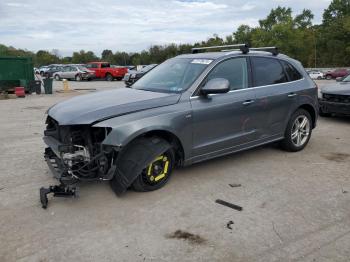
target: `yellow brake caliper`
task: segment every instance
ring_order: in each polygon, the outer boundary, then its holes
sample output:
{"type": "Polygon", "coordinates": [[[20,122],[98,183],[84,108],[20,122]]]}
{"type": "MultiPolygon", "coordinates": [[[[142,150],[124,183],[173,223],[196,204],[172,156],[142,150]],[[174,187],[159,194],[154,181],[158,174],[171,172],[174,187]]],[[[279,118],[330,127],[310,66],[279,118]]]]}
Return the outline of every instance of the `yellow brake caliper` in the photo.
{"type": "Polygon", "coordinates": [[[148,169],[147,174],[149,177],[150,181],[154,181],[156,182],[165,177],[168,171],[169,163],[169,161],[167,157],[162,155],[162,156],[157,157],[149,166],[148,169]],[[164,164],[163,168],[162,173],[158,174],[155,178],[152,174],[153,164],[158,161],[160,161],[161,159],[164,163],[164,164]]]}

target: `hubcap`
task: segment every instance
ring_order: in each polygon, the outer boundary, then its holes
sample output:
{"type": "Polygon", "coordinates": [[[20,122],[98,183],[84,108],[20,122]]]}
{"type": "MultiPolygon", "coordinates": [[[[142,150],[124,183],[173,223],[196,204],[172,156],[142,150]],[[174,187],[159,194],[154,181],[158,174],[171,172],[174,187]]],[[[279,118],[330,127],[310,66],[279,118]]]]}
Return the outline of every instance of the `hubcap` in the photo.
{"type": "Polygon", "coordinates": [[[168,175],[170,162],[169,158],[164,154],[156,158],[148,167],[144,169],[143,174],[142,173],[145,182],[149,184],[153,184],[153,185],[159,182],[164,179],[168,175]]]}
{"type": "Polygon", "coordinates": [[[304,115],[299,115],[295,120],[293,124],[291,135],[291,139],[294,145],[298,147],[300,147],[304,145],[307,141],[310,134],[310,123],[308,118],[304,115]]]}

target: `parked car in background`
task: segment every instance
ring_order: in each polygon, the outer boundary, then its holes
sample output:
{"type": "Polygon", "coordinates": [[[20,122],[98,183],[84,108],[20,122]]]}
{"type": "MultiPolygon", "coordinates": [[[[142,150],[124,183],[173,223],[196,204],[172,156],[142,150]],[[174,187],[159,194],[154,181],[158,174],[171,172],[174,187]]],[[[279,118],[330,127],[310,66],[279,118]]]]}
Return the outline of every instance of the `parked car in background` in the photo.
{"type": "Polygon", "coordinates": [[[349,70],[345,69],[335,69],[337,70],[329,71],[325,74],[325,78],[328,80],[333,79],[335,79],[339,77],[344,77],[348,75],[349,74],[349,70]]]}
{"type": "Polygon", "coordinates": [[[123,79],[127,87],[131,86],[134,83],[143,76],[157,66],[157,64],[151,64],[144,67],[140,70],[139,71],[133,70],[129,70],[128,73],[126,73],[123,79]]]}
{"type": "Polygon", "coordinates": [[[108,81],[113,81],[114,79],[121,80],[122,80],[124,76],[127,72],[128,70],[126,67],[112,68],[109,62],[91,62],[87,64],[86,63],[86,67],[91,70],[95,72],[95,77],[98,78],[103,78],[107,80],[108,81]]]}
{"type": "Polygon", "coordinates": [[[49,68],[44,74],[45,77],[48,78],[53,77],[53,75],[57,72],[62,70],[63,66],[64,65],[52,65],[54,66],[49,66],[49,68]]]}
{"type": "MultiPolygon", "coordinates": [[[[262,48],[272,52],[250,51],[245,44],[240,51],[201,53],[181,55],[166,61],[152,70],[134,84],[132,88],[122,88],[74,97],[52,106],[48,111],[44,140],[47,146],[44,154],[47,163],[60,181],[62,191],[72,190],[71,186],[79,181],[110,180],[113,189],[118,195],[124,192],[130,187],[137,191],[152,191],[160,188],[168,182],[173,170],[177,166],[185,166],[217,157],[278,141],[285,150],[294,152],[302,150],[308,143],[317,121],[318,112],[317,87],[307,74],[300,62],[278,53],[276,48],[262,48]]],[[[47,200],[42,202],[46,208],[47,200]]],[[[43,189],[43,194],[48,191],[43,189]]]]}
{"type": "Polygon", "coordinates": [[[71,80],[73,79],[77,81],[86,80],[91,80],[95,78],[95,72],[86,68],[86,67],[79,65],[66,65],[68,66],[63,66],[60,71],[55,72],[53,76],[55,80],[67,79],[71,80]]]}
{"type": "Polygon", "coordinates": [[[136,70],[136,66],[130,65],[126,66],[128,69],[128,71],[132,70],[136,70]]]}
{"type": "Polygon", "coordinates": [[[350,75],[349,75],[333,85],[325,87],[326,88],[321,89],[319,100],[319,104],[320,108],[319,111],[320,115],[325,117],[334,114],[350,115],[350,75]]]}
{"type": "Polygon", "coordinates": [[[63,66],[60,64],[52,64],[50,65],[42,66],[37,69],[36,73],[39,73],[41,76],[45,76],[45,73],[49,71],[50,70],[54,69],[59,66],[63,66]]]}
{"type": "Polygon", "coordinates": [[[50,67],[48,66],[42,66],[38,68],[36,72],[37,73],[41,75],[42,76],[44,76],[44,73],[50,69],[50,67]]]}
{"type": "Polygon", "coordinates": [[[312,70],[308,71],[308,73],[311,78],[312,79],[317,80],[315,79],[320,80],[324,78],[324,76],[323,72],[322,72],[318,70],[312,70]]]}

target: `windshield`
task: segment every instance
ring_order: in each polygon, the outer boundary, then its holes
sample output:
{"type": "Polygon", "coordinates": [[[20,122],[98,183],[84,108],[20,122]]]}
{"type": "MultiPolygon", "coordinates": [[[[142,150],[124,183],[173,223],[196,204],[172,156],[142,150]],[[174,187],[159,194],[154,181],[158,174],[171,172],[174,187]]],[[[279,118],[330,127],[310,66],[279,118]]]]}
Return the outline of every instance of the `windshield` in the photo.
{"type": "Polygon", "coordinates": [[[88,69],[86,67],[82,66],[77,66],[78,69],[82,71],[88,71],[88,69]]]}
{"type": "Polygon", "coordinates": [[[179,93],[187,89],[201,73],[212,61],[212,60],[203,59],[175,58],[166,61],[155,68],[145,75],[135,83],[132,87],[136,89],[139,89],[157,92],[170,92],[179,93]]]}
{"type": "Polygon", "coordinates": [[[145,72],[146,72],[150,70],[156,66],[156,64],[150,64],[152,65],[148,65],[142,68],[140,71],[145,72]]]}
{"type": "Polygon", "coordinates": [[[350,75],[349,75],[345,77],[342,81],[345,82],[350,82],[350,75]]]}

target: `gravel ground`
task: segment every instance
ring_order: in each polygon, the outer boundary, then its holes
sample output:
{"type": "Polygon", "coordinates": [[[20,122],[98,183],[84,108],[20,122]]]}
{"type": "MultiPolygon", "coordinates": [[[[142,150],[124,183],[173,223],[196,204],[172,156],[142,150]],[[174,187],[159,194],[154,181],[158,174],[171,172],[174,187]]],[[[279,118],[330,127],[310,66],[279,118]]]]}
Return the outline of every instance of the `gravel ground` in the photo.
{"type": "MultiPolygon", "coordinates": [[[[329,118],[320,118],[309,144],[304,151],[297,153],[286,153],[271,145],[220,158],[175,171],[169,184],[160,190],[150,193],[138,193],[130,191],[121,198],[116,197],[106,182],[82,184],[79,199],[55,199],[50,201],[48,209],[44,210],[40,207],[38,189],[55,183],[43,159],[42,133],[44,128],[44,113],[48,107],[69,97],[93,90],[47,95],[34,95],[21,99],[13,99],[0,101],[0,203],[0,261],[205,261],[350,261],[350,119],[337,117],[329,118]],[[241,212],[215,203],[215,199],[222,199],[244,207],[241,212]],[[228,184],[241,184],[233,188],[228,184]]],[[[84,88],[101,90],[122,87],[124,83],[99,81],[78,83],[70,81],[71,89],[84,88]]],[[[62,82],[54,82],[54,90],[61,89],[62,82]]],[[[320,81],[319,86],[325,86],[330,82],[320,81]]]]}

